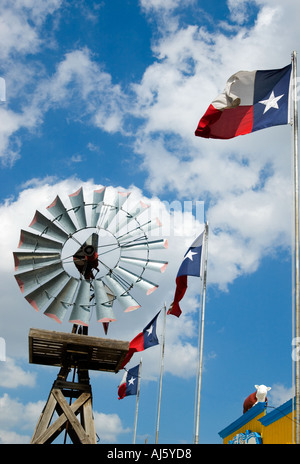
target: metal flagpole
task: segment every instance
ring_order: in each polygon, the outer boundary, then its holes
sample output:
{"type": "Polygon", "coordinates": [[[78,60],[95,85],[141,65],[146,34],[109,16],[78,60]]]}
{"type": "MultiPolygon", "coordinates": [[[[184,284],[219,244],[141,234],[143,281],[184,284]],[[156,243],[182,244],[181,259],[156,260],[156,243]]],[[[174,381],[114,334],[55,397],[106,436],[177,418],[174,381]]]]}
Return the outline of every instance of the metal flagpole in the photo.
{"type": "Polygon", "coordinates": [[[298,168],[298,120],[297,97],[297,89],[296,85],[297,79],[297,55],[296,51],[293,51],[292,56],[293,82],[293,123],[294,145],[294,193],[295,223],[295,341],[296,348],[295,367],[295,405],[296,413],[295,420],[296,424],[295,429],[295,438],[296,444],[300,443],[299,425],[300,419],[300,361],[299,356],[300,350],[299,311],[299,182],[298,175],[299,177],[298,168]]]}
{"type": "Polygon", "coordinates": [[[166,316],[166,304],[164,304],[164,312],[163,333],[162,347],[161,356],[161,368],[160,379],[159,396],[158,407],[157,418],[156,433],[156,437],[155,441],[156,445],[158,443],[159,427],[160,418],[161,398],[162,386],[162,382],[164,367],[164,358],[165,340],[165,336],[166,316]]]}
{"type": "Polygon", "coordinates": [[[195,441],[195,445],[199,443],[199,429],[200,413],[201,391],[202,376],[203,362],[203,352],[204,330],[205,308],[206,282],[207,274],[207,265],[208,243],[208,222],[205,225],[205,232],[204,249],[205,255],[204,262],[203,283],[202,300],[201,323],[200,345],[199,350],[199,362],[198,383],[197,394],[196,417],[195,441]]]}
{"type": "Polygon", "coordinates": [[[142,363],[142,357],[139,364],[138,377],[137,393],[136,402],[136,407],[135,416],[134,429],[133,440],[133,444],[135,444],[136,440],[137,423],[138,411],[139,402],[140,386],[141,371],[142,363]]]}

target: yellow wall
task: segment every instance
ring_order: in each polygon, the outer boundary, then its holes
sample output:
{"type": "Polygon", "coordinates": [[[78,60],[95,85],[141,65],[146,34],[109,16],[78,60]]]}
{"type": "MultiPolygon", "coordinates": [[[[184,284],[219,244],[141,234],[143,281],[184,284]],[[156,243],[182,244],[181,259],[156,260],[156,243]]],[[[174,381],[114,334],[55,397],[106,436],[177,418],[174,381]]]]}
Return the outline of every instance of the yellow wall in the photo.
{"type": "Polygon", "coordinates": [[[263,430],[262,435],[263,444],[292,444],[294,439],[295,427],[293,431],[294,423],[292,419],[292,413],[287,415],[267,426],[266,427],[262,426],[263,430]]]}

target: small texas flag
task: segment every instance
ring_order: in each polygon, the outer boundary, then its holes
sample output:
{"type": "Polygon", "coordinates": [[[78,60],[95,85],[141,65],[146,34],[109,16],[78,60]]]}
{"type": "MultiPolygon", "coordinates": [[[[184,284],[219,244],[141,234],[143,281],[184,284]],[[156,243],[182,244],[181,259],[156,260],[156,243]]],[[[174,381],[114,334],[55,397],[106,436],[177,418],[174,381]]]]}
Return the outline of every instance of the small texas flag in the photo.
{"type": "Polygon", "coordinates": [[[128,363],[135,352],[139,352],[156,345],[159,343],[156,333],[156,326],[158,315],[160,314],[160,310],[156,316],[152,319],[150,323],[146,325],[142,332],[141,332],[131,341],[129,345],[129,349],[122,364],[121,369],[128,363]]]}
{"type": "Polygon", "coordinates": [[[135,395],[137,394],[137,390],[139,371],[139,365],[138,365],[134,367],[125,372],[121,382],[118,388],[118,395],[119,395],[118,399],[122,399],[126,396],[135,395]]]}
{"type": "Polygon", "coordinates": [[[176,288],[175,293],[174,300],[167,313],[179,317],[182,312],[179,305],[180,300],[182,299],[186,291],[187,287],[187,276],[200,276],[201,270],[201,260],[202,254],[203,242],[205,231],[203,231],[192,244],[186,253],[183,260],[176,277],[176,288]]]}

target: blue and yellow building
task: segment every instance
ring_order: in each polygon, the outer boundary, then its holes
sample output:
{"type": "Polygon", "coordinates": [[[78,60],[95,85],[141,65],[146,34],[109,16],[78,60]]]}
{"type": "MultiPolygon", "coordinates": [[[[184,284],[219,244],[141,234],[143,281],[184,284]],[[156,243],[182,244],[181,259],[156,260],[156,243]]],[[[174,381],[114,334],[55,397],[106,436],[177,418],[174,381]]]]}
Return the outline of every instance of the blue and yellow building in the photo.
{"type": "Polygon", "coordinates": [[[258,403],[236,420],[219,432],[224,444],[293,444],[295,441],[295,422],[294,418],[295,414],[293,402],[292,398],[279,407],[275,408],[266,407],[265,403],[258,403]]]}

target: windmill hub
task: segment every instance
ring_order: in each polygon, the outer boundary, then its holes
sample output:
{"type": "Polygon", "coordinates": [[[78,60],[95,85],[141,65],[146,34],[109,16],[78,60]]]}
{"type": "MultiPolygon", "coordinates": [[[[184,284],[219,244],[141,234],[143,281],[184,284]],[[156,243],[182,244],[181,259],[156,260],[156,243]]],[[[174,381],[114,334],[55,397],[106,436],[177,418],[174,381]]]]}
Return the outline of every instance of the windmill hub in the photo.
{"type": "Polygon", "coordinates": [[[62,252],[62,259],[63,265],[67,273],[73,277],[78,278],[81,273],[86,279],[100,278],[107,274],[109,270],[114,268],[120,259],[120,249],[116,239],[113,234],[106,230],[95,228],[88,228],[76,232],[70,236],[64,245],[62,252]]]}
{"type": "Polygon", "coordinates": [[[96,258],[96,252],[95,248],[91,245],[86,245],[88,246],[85,246],[83,250],[85,255],[85,256],[90,257],[96,258]]]}

